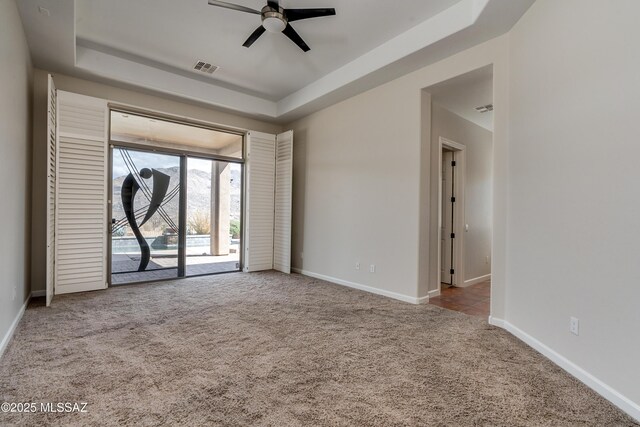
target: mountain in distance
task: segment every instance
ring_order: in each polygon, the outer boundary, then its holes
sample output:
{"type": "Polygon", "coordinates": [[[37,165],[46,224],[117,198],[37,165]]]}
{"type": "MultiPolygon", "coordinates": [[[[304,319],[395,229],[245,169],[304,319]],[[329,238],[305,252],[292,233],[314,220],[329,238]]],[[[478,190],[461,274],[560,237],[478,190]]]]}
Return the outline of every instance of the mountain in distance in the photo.
{"type": "MultiPolygon", "coordinates": [[[[187,173],[187,217],[197,212],[208,214],[211,208],[211,173],[197,169],[190,169],[187,173]]],[[[241,171],[233,167],[230,174],[231,178],[230,199],[230,218],[239,220],[241,211],[241,171]]],[[[113,191],[113,217],[117,220],[125,217],[121,197],[121,190],[126,174],[113,179],[112,187],[113,191]]],[[[168,195],[178,185],[180,177],[180,168],[176,166],[168,168],[157,168],[156,170],[169,176],[170,180],[168,195]]],[[[179,203],[179,196],[177,194],[167,202],[165,200],[171,196],[165,197],[164,211],[177,223],[179,203]]],[[[148,204],[146,197],[140,189],[134,202],[136,209],[148,204]]],[[[154,187],[152,178],[145,181],[150,190],[154,187]]]]}

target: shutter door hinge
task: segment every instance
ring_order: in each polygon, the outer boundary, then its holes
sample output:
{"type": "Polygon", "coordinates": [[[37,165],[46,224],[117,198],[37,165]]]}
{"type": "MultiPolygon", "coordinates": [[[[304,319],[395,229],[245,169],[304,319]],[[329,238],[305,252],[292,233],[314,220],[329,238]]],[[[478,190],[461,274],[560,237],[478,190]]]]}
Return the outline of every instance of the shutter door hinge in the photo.
{"type": "Polygon", "coordinates": [[[455,197],[451,197],[451,203],[455,203],[456,202],[456,198],[455,197]]]}
{"type": "Polygon", "coordinates": [[[454,269],[450,269],[450,273],[451,275],[455,274],[454,269]]]}
{"type": "Polygon", "coordinates": [[[451,162],[451,166],[454,167],[457,165],[455,160],[451,162]]]}
{"type": "Polygon", "coordinates": [[[455,237],[455,233],[451,233],[450,236],[453,240],[455,237]]]}

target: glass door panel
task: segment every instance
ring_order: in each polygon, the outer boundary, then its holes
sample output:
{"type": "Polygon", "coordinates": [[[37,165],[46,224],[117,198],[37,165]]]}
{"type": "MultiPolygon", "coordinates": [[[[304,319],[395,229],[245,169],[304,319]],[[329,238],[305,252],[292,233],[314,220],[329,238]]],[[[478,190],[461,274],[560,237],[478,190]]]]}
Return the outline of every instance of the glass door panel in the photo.
{"type": "Polygon", "coordinates": [[[186,275],[191,276],[236,271],[240,271],[240,253],[242,169],[240,164],[192,157],[187,157],[186,216],[187,220],[186,251],[186,275]]]}
{"type": "Polygon", "coordinates": [[[112,191],[111,284],[117,284],[139,282],[178,277],[180,233],[179,221],[180,209],[181,158],[177,156],[115,147],[112,151],[112,191]]]}

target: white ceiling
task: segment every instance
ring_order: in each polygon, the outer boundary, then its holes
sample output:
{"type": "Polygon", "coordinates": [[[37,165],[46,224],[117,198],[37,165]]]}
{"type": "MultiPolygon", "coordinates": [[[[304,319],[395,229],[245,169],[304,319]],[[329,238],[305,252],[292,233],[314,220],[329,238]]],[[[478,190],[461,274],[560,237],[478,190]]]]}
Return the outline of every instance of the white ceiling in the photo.
{"type": "MultiPolygon", "coordinates": [[[[276,101],[294,92],[460,1],[456,0],[402,0],[402,8],[394,7],[391,12],[389,0],[281,0],[281,6],[285,8],[332,7],[336,8],[336,16],[297,21],[291,24],[312,49],[306,54],[283,35],[266,33],[250,48],[242,47],[243,42],[261,23],[260,16],[207,5],[207,0],[76,0],[76,34],[79,39],[176,68],[190,71],[198,58],[221,67],[210,79],[276,101]]],[[[229,0],[238,4],[259,10],[266,4],[266,0],[229,0]]]]}
{"type": "MultiPolygon", "coordinates": [[[[35,66],[49,71],[97,80],[154,94],[161,94],[281,123],[297,118],[502,34],[509,30],[535,0],[406,0],[394,2],[378,0],[282,0],[282,7],[336,7],[337,16],[299,21],[292,24],[310,46],[312,51],[304,53],[283,35],[266,33],[250,48],[241,47],[244,41],[259,24],[259,16],[211,6],[204,0],[19,0],[18,4],[35,66]],[[197,59],[205,60],[221,67],[212,75],[197,74],[190,70],[197,59]],[[48,15],[38,12],[41,7],[48,9],[48,15]]],[[[228,0],[256,9],[261,9],[263,0],[228,0]]]]}
{"type": "Polygon", "coordinates": [[[491,65],[456,77],[433,86],[427,89],[432,96],[432,101],[446,109],[490,131],[493,131],[493,111],[484,113],[480,113],[474,109],[476,107],[493,103],[493,71],[491,65]]]}

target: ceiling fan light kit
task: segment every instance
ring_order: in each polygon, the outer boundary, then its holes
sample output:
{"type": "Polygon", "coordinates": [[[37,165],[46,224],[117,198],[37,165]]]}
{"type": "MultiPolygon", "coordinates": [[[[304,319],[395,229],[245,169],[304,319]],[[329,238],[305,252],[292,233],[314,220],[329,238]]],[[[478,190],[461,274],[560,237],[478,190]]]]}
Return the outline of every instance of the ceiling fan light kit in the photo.
{"type": "Polygon", "coordinates": [[[248,48],[266,31],[272,33],[282,33],[286,36],[305,52],[310,51],[309,47],[289,23],[295,21],[319,17],[332,16],[336,14],[335,9],[331,8],[283,9],[279,4],[277,0],[269,0],[266,6],[260,11],[243,6],[216,0],[209,0],[207,4],[215,6],[248,13],[261,15],[262,25],[255,30],[244,43],[243,46],[248,48]]]}
{"type": "Polygon", "coordinates": [[[273,11],[267,5],[262,11],[262,25],[267,32],[276,33],[281,32],[287,27],[287,22],[282,13],[273,11]]]}

